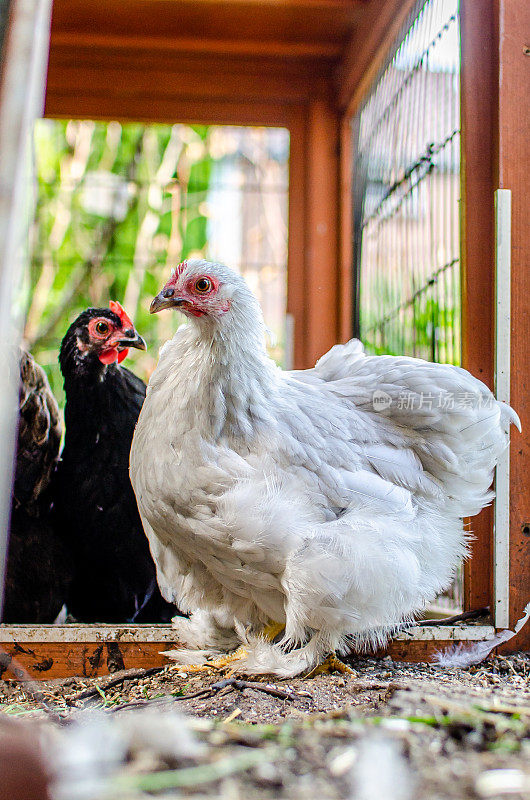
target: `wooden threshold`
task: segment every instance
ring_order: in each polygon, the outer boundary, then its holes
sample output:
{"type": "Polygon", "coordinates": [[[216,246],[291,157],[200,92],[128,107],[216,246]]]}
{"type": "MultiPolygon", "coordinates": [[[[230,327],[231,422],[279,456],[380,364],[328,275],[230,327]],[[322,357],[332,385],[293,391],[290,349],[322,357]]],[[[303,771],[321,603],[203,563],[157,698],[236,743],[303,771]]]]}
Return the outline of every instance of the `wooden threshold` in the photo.
{"type": "MultiPolygon", "coordinates": [[[[0,625],[0,664],[0,678],[24,677],[7,669],[13,657],[35,679],[51,679],[75,676],[94,677],[111,673],[123,669],[160,667],[170,663],[162,652],[179,646],[173,628],[165,625],[65,625],[61,626],[11,625],[0,625]]],[[[407,662],[429,661],[435,652],[457,642],[488,640],[496,631],[491,625],[455,625],[451,626],[422,626],[398,633],[385,649],[377,652],[377,658],[389,655],[396,660],[407,662]]]]}

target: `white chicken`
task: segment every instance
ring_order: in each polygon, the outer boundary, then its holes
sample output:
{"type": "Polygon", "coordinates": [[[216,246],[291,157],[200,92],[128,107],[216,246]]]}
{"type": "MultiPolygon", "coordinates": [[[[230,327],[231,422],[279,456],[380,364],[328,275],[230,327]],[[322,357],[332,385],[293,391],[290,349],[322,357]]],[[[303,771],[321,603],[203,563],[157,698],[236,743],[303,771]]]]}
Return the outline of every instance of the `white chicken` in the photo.
{"type": "Polygon", "coordinates": [[[490,486],[497,457],[507,445],[509,422],[519,423],[515,412],[495,400],[487,387],[462,369],[406,357],[366,356],[358,340],[333,347],[311,370],[283,372],[266,356],[262,311],[242,278],[225,266],[190,259],[178,265],[150,309],[177,308],[190,319],[161,350],[159,362],[151,378],[133,440],[130,463],[131,479],[164,596],[192,615],[175,621],[179,640],[186,648],[171,654],[183,663],[199,660],[244,641],[246,651],[237,668],[248,673],[274,673],[289,677],[315,667],[328,654],[385,642],[394,629],[448,586],[467,549],[462,517],[475,515],[492,497],[490,486]],[[260,633],[273,621],[285,629],[280,641],[270,641],[260,633]]]}

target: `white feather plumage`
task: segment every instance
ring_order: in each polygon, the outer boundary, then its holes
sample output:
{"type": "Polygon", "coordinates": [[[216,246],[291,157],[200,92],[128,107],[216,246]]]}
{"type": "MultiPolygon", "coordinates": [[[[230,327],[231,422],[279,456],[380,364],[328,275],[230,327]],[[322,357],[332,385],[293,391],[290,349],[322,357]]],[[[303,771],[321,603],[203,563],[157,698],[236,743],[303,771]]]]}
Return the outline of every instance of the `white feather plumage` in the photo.
{"type": "Polygon", "coordinates": [[[384,641],[397,626],[448,586],[467,548],[462,517],[476,514],[492,497],[490,486],[496,459],[507,443],[507,429],[517,415],[494,400],[487,387],[460,368],[403,357],[366,357],[358,340],[333,347],[312,370],[283,372],[266,356],[261,310],[242,279],[224,266],[190,259],[179,278],[183,285],[195,276],[212,275],[219,281],[219,296],[231,305],[228,313],[194,319],[162,347],[159,363],[151,378],[131,449],[131,478],[164,595],[192,613],[191,620],[177,620],[178,634],[185,645],[212,653],[228,646],[237,628],[250,647],[247,671],[293,675],[315,664],[328,651],[384,641]],[[267,620],[285,623],[285,638],[274,646],[255,636],[267,620]],[[374,391],[387,393],[387,407],[374,410],[374,391]],[[461,395],[467,400],[451,409],[449,400],[461,395]]]}

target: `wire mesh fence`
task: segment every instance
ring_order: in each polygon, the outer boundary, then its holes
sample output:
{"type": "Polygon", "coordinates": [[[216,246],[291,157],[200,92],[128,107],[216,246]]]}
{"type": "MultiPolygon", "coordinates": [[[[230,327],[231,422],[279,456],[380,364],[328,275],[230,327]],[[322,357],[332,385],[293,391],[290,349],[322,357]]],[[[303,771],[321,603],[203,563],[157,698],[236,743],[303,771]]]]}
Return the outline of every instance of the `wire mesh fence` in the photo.
{"type": "Polygon", "coordinates": [[[457,0],[428,0],[421,4],[393,55],[354,121],[355,153],[354,175],[356,210],[355,214],[358,331],[368,348],[374,352],[407,353],[443,362],[460,363],[459,202],[460,168],[459,65],[459,34],[457,0]]]}
{"type": "MultiPolygon", "coordinates": [[[[423,0],[418,3],[392,49],[388,60],[352,123],[355,156],[353,167],[355,312],[354,328],[369,352],[412,355],[439,362],[459,364],[461,358],[459,216],[460,175],[460,65],[458,0],[423,0]]],[[[460,606],[462,598],[462,580],[460,575],[447,598],[452,605],[460,606]]]]}

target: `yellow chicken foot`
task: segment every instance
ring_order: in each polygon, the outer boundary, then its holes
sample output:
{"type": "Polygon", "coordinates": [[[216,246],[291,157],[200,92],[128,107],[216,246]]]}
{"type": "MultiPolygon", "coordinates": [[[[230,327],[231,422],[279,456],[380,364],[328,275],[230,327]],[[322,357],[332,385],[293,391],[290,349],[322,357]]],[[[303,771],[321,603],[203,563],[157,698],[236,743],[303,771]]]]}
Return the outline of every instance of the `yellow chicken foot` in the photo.
{"type": "Polygon", "coordinates": [[[236,650],[208,661],[203,664],[178,664],[178,670],[184,672],[188,673],[205,672],[211,670],[224,670],[230,668],[233,662],[240,661],[247,657],[247,652],[245,646],[239,646],[236,650]]]}
{"type": "MultiPolygon", "coordinates": [[[[218,657],[209,661],[202,665],[195,664],[189,665],[179,665],[179,669],[188,673],[207,671],[211,669],[216,670],[223,670],[230,669],[229,675],[233,675],[237,670],[237,662],[245,660],[249,655],[245,647],[242,645],[230,653],[218,657]]],[[[262,632],[262,636],[269,641],[273,642],[279,634],[283,632],[284,628],[284,623],[269,622],[264,628],[262,632]]]]}
{"type": "Polygon", "coordinates": [[[342,674],[355,674],[353,669],[344,663],[334,654],[329,654],[322,663],[311,670],[304,678],[312,678],[320,674],[330,674],[334,672],[338,672],[342,674]]]}
{"type": "Polygon", "coordinates": [[[271,620],[264,628],[262,634],[264,638],[270,642],[274,642],[277,637],[283,632],[285,627],[284,623],[277,623],[271,620]]]}
{"type": "Polygon", "coordinates": [[[225,656],[222,656],[209,663],[209,666],[213,666],[214,669],[220,669],[218,670],[228,669],[227,676],[230,677],[234,675],[237,671],[237,662],[242,661],[248,657],[248,653],[245,647],[243,645],[225,656]]]}
{"type": "MultiPolygon", "coordinates": [[[[244,646],[240,646],[237,650],[227,656],[226,659],[221,658],[220,661],[224,660],[227,662],[226,666],[232,666],[228,674],[229,677],[233,676],[237,671],[237,661],[245,660],[248,656],[247,650],[244,646]],[[230,662],[236,662],[233,666],[230,662]]],[[[261,635],[270,642],[274,642],[277,637],[284,631],[284,624],[271,621],[264,628],[261,635]]]]}

